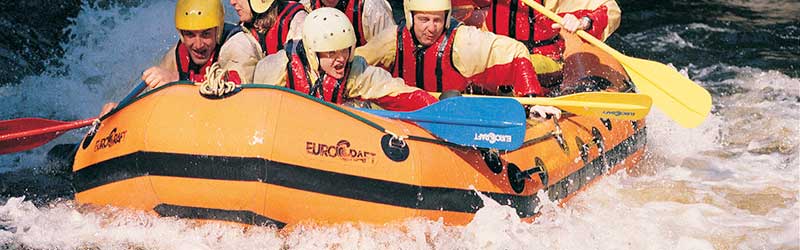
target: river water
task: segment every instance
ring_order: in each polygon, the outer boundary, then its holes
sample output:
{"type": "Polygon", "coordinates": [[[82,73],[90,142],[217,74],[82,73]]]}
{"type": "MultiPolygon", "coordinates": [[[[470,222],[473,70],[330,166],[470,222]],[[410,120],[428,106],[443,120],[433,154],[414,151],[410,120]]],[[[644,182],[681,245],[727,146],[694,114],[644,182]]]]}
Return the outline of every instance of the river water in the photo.
{"type": "MultiPolygon", "coordinates": [[[[487,202],[468,226],[447,226],[438,221],[416,220],[385,226],[354,224],[330,227],[302,227],[288,233],[268,228],[243,228],[222,224],[203,224],[171,218],[158,218],[138,212],[107,208],[98,210],[73,203],[69,171],[47,160],[47,151],[55,144],[77,141],[86,130],[73,131],[33,151],[0,156],[0,249],[367,249],[382,248],[405,249],[800,249],[800,59],[800,1],[755,0],[643,1],[623,0],[623,25],[608,42],[627,55],[669,63],[713,94],[714,106],[710,118],[697,129],[681,128],[655,108],[648,117],[648,154],[635,171],[606,177],[561,207],[552,202],[543,202],[542,215],[532,224],[519,222],[511,209],[487,202]]],[[[62,120],[74,120],[95,116],[103,103],[120,99],[135,85],[142,70],[157,60],[177,38],[172,23],[173,1],[65,1],[58,4],[37,0],[0,3],[0,24],[8,34],[0,40],[0,65],[7,69],[0,80],[0,119],[39,117],[62,120]]],[[[235,13],[229,11],[228,20],[234,20],[235,13]]]]}

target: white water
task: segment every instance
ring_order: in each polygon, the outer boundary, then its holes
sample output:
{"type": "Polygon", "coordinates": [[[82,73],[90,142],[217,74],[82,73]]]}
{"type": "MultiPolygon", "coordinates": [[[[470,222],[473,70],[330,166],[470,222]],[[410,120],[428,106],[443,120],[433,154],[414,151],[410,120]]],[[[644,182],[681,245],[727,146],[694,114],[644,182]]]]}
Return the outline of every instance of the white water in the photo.
{"type": "MultiPolygon", "coordinates": [[[[603,179],[562,207],[543,201],[542,214],[533,224],[519,222],[510,208],[490,203],[480,210],[474,221],[466,226],[446,226],[437,221],[415,220],[384,226],[354,224],[331,227],[300,227],[291,232],[278,232],[269,228],[242,228],[230,225],[202,224],[170,218],[160,218],[134,211],[79,206],[70,201],[57,201],[38,207],[20,197],[0,201],[0,245],[21,246],[37,249],[321,249],[713,249],[800,249],[800,137],[800,80],[777,72],[719,64],[711,67],[691,69],[692,77],[705,86],[729,85],[739,89],[738,94],[715,98],[714,114],[699,128],[683,129],[656,110],[648,117],[648,156],[636,172],[611,176],[603,179]],[[733,75],[719,82],[703,82],[715,75],[733,75]]],[[[100,9],[87,6],[76,19],[76,24],[70,27],[75,37],[67,45],[63,62],[68,66],[24,79],[21,85],[0,87],[0,119],[30,116],[66,120],[95,116],[104,102],[118,100],[136,83],[141,70],[154,62],[177,39],[171,27],[173,2],[155,2],[143,7],[100,9]]],[[[44,156],[49,145],[29,152],[0,156],[0,172],[46,166],[44,156]]],[[[657,47],[670,49],[693,45],[674,33],[659,36],[657,47]]],[[[85,130],[61,137],[56,143],[76,141],[85,130]]]]}

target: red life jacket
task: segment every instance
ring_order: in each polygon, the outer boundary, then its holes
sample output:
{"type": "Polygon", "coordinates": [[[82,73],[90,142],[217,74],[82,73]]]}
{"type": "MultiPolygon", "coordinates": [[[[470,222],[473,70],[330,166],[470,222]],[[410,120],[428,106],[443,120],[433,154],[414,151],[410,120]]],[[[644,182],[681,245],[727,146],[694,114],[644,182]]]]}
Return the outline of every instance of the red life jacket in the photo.
{"type": "MultiPolygon", "coordinates": [[[[523,1],[517,0],[492,0],[486,22],[487,27],[491,32],[513,38],[524,43],[531,53],[535,51],[548,55],[553,48],[543,48],[546,46],[550,46],[556,43],[559,39],[557,31],[548,27],[544,30],[540,30],[536,34],[536,17],[538,13],[526,5],[523,1]]],[[[543,0],[534,0],[538,3],[543,4],[543,0]]]]}
{"type": "MultiPolygon", "coordinates": [[[[364,0],[348,0],[345,2],[340,0],[335,8],[341,11],[346,14],[348,18],[351,22],[356,32],[357,40],[357,47],[362,46],[367,42],[364,35],[362,18],[363,16],[364,0]]],[[[312,9],[316,9],[320,8],[325,7],[320,0],[312,0],[311,3],[312,9]]]]}
{"type": "Polygon", "coordinates": [[[415,44],[413,36],[410,31],[406,28],[404,23],[399,24],[397,30],[397,47],[395,61],[391,70],[394,77],[399,77],[403,79],[407,85],[414,86],[427,91],[433,91],[440,92],[448,90],[453,90],[464,91],[468,84],[467,80],[454,66],[452,62],[452,47],[457,29],[460,25],[458,21],[453,21],[448,29],[445,30],[438,40],[431,45],[425,48],[418,48],[415,44]]]}
{"type": "Polygon", "coordinates": [[[346,98],[345,94],[346,84],[346,80],[349,74],[349,63],[342,79],[336,79],[323,73],[316,82],[312,83],[308,73],[310,70],[308,60],[306,56],[302,41],[291,40],[286,43],[286,47],[285,51],[289,61],[287,65],[287,82],[286,86],[291,89],[316,97],[328,102],[340,104],[344,102],[346,98]]]}
{"type": "Polygon", "coordinates": [[[240,26],[225,23],[223,27],[222,41],[217,45],[210,59],[203,65],[198,65],[193,62],[190,57],[188,48],[179,40],[175,51],[177,71],[179,72],[179,80],[183,81],[202,82],[205,80],[206,69],[218,60],[219,52],[224,42],[237,33],[241,31],[240,26]]]}
{"type": "Polygon", "coordinates": [[[217,59],[220,45],[215,49],[211,58],[203,65],[198,65],[193,62],[190,57],[188,49],[181,41],[179,41],[175,51],[177,68],[179,73],[179,80],[183,81],[202,82],[204,81],[207,68],[214,63],[217,59]]]}
{"type": "MultiPolygon", "coordinates": [[[[279,15],[278,15],[274,24],[266,33],[260,33],[254,28],[250,28],[250,33],[258,42],[265,56],[276,53],[278,51],[284,48],[284,44],[288,35],[293,17],[300,11],[304,11],[303,5],[297,2],[291,1],[287,1],[281,10],[279,15]]],[[[281,4],[280,0],[275,4],[281,4]]]]}

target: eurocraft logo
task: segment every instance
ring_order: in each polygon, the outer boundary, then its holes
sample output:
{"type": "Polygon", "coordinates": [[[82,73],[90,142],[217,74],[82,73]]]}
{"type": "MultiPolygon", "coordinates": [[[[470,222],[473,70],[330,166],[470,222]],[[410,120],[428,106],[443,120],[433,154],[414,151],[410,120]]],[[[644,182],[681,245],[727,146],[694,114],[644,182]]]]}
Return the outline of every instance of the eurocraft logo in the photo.
{"type": "Polygon", "coordinates": [[[617,117],[624,116],[633,116],[636,114],[632,112],[618,111],[604,111],[603,114],[608,115],[612,115],[617,117]]]}
{"type": "Polygon", "coordinates": [[[474,136],[474,140],[477,141],[486,141],[490,143],[491,144],[493,144],[497,142],[504,142],[508,143],[512,142],[512,136],[510,135],[496,134],[492,132],[488,133],[476,133],[474,136]]]}
{"type": "Polygon", "coordinates": [[[103,149],[112,147],[117,144],[121,143],[124,139],[127,133],[127,130],[121,131],[122,132],[117,132],[117,128],[114,128],[109,134],[108,136],[100,138],[99,139],[95,144],[95,151],[98,151],[103,149]]]}
{"type": "Polygon", "coordinates": [[[345,161],[358,161],[364,163],[370,163],[374,162],[375,153],[353,148],[351,148],[351,143],[346,140],[341,140],[334,145],[331,145],[314,142],[306,142],[306,152],[311,155],[341,159],[345,161]]]}

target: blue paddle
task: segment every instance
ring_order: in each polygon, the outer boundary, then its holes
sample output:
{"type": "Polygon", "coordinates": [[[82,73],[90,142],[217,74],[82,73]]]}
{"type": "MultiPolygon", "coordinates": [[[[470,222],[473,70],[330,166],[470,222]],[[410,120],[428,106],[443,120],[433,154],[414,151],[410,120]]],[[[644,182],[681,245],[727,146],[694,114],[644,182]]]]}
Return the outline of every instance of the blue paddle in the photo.
{"type": "Polygon", "coordinates": [[[147,86],[146,82],[142,81],[133,89],[133,90],[118,103],[118,107],[125,106],[132,102],[134,98],[138,96],[147,86]]]}
{"type": "Polygon", "coordinates": [[[523,143],[525,134],[526,118],[524,109],[518,101],[509,98],[457,97],[451,97],[415,111],[407,112],[397,112],[381,110],[363,109],[358,110],[384,117],[412,121],[443,140],[460,145],[484,148],[491,148],[503,150],[513,150],[519,148],[523,143]]]}

